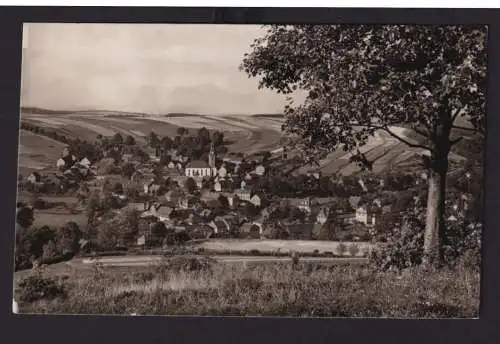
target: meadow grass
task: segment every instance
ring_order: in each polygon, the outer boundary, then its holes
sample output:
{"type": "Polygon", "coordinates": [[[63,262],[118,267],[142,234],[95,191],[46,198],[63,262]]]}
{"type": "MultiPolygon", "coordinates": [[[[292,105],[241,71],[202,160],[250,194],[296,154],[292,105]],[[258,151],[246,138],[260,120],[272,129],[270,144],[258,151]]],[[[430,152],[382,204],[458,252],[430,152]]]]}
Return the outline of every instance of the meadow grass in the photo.
{"type": "Polygon", "coordinates": [[[263,265],[215,264],[210,267],[191,271],[184,269],[175,269],[171,266],[149,267],[133,271],[115,271],[111,268],[99,267],[90,275],[73,274],[64,280],[67,296],[54,299],[20,303],[20,313],[95,314],[186,315],[281,316],[390,317],[407,318],[478,317],[479,305],[479,273],[464,269],[431,271],[418,268],[408,270],[401,274],[393,272],[376,272],[368,267],[354,266],[335,266],[325,267],[300,263],[295,268],[289,263],[263,265]]]}

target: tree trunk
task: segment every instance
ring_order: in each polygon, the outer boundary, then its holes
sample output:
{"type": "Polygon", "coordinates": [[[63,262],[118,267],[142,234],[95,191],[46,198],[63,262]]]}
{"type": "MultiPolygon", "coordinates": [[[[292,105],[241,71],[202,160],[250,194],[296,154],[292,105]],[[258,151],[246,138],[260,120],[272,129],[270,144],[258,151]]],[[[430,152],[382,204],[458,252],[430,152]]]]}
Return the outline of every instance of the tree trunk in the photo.
{"type": "Polygon", "coordinates": [[[448,156],[451,147],[449,143],[449,134],[441,137],[440,144],[436,145],[435,150],[431,156],[429,168],[427,210],[425,231],[424,235],[423,262],[424,265],[439,265],[442,261],[442,249],[445,238],[445,221],[444,217],[445,213],[446,179],[449,165],[448,156]]]}

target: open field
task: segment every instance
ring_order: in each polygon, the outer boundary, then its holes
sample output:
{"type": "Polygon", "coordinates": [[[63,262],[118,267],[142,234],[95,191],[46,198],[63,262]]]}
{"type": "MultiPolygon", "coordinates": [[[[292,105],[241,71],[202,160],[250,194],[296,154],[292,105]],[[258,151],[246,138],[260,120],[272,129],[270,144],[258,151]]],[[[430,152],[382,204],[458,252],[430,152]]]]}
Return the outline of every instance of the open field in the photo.
{"type": "MultiPolygon", "coordinates": [[[[331,252],[336,254],[340,243],[331,241],[301,240],[278,240],[240,239],[225,239],[223,240],[211,239],[196,245],[197,247],[209,251],[211,250],[216,251],[246,251],[257,250],[262,253],[271,253],[275,252],[284,253],[294,252],[301,253],[312,253],[316,250],[320,253],[331,252]]],[[[358,247],[359,251],[358,255],[361,256],[369,250],[371,249],[371,244],[366,242],[344,242],[343,244],[348,248],[354,245],[358,247]]],[[[348,251],[344,254],[348,255],[348,251]]]]}
{"type": "Polygon", "coordinates": [[[35,134],[26,130],[20,130],[19,159],[18,165],[20,174],[26,175],[36,170],[40,170],[48,168],[55,168],[56,160],[60,157],[65,145],[42,135],[35,134]]]}
{"type": "Polygon", "coordinates": [[[72,214],[67,211],[53,210],[35,210],[35,220],[33,224],[34,227],[40,227],[45,225],[54,228],[60,227],[66,224],[71,221],[76,223],[80,228],[84,229],[87,224],[87,216],[83,213],[72,214]]]}
{"type": "MultiPolygon", "coordinates": [[[[23,113],[21,119],[36,122],[45,126],[56,128],[69,135],[93,141],[98,135],[110,136],[118,132],[124,135],[132,135],[139,143],[145,143],[144,137],[153,131],[160,135],[174,137],[179,127],[184,127],[192,132],[204,127],[210,130],[216,130],[223,131],[230,152],[243,152],[250,154],[265,150],[276,150],[280,148],[282,139],[281,126],[284,118],[276,116],[233,116],[181,115],[183,114],[162,116],[156,115],[132,114],[101,111],[87,111],[65,114],[59,113],[55,114],[23,113]]],[[[382,172],[392,169],[396,164],[404,163],[407,168],[417,167],[419,150],[410,149],[384,132],[380,132],[364,146],[359,149],[365,153],[368,159],[374,162],[374,172],[382,172]]],[[[320,171],[325,174],[339,173],[345,175],[349,175],[360,171],[359,167],[349,161],[350,154],[342,151],[331,152],[326,158],[319,162],[319,166],[305,166],[297,171],[302,172],[320,171]]],[[[22,166],[30,166],[34,168],[41,168],[43,162],[35,157],[23,156],[22,166]]],[[[406,129],[392,126],[391,130],[401,135],[406,135],[406,129]]],[[[460,157],[452,154],[451,159],[459,159],[460,157]]],[[[21,136],[21,145],[24,145],[25,138],[21,136]]]]}
{"type": "MultiPolygon", "coordinates": [[[[293,268],[290,263],[281,263],[258,265],[210,263],[194,270],[182,268],[182,260],[180,264],[136,267],[111,267],[89,268],[83,273],[68,266],[61,267],[57,275],[66,278],[61,280],[63,295],[55,298],[30,301],[23,301],[21,289],[15,288],[15,297],[19,304],[20,313],[69,314],[96,314],[181,315],[310,316],[429,318],[451,317],[468,318],[477,317],[479,312],[479,273],[465,269],[433,271],[416,268],[401,275],[393,272],[375,272],[368,267],[358,266],[329,266],[301,264],[293,268]]],[[[15,286],[32,272],[15,273],[15,286]]],[[[57,276],[54,272],[47,270],[41,277],[57,276]]]]}

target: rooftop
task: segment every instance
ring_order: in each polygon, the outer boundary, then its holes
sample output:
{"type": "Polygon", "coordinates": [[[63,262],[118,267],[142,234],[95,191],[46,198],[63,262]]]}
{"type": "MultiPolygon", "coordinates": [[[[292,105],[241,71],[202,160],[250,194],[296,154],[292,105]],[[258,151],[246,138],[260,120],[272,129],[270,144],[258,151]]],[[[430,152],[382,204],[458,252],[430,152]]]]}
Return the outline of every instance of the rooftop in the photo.
{"type": "Polygon", "coordinates": [[[196,160],[189,162],[186,167],[187,168],[209,168],[209,166],[205,161],[199,160],[196,160]]]}

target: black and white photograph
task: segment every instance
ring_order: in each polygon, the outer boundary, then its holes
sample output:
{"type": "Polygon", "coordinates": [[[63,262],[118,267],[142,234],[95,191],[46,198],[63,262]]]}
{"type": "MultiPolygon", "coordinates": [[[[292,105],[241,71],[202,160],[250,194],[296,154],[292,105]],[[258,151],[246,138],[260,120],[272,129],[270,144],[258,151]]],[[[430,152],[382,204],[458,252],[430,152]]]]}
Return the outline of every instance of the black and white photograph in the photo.
{"type": "Polygon", "coordinates": [[[395,318],[480,318],[481,246],[484,218],[484,161],[486,128],[488,25],[345,24],[307,25],[72,23],[23,23],[15,241],[15,264],[12,309],[17,314],[74,315],[395,318]]]}

